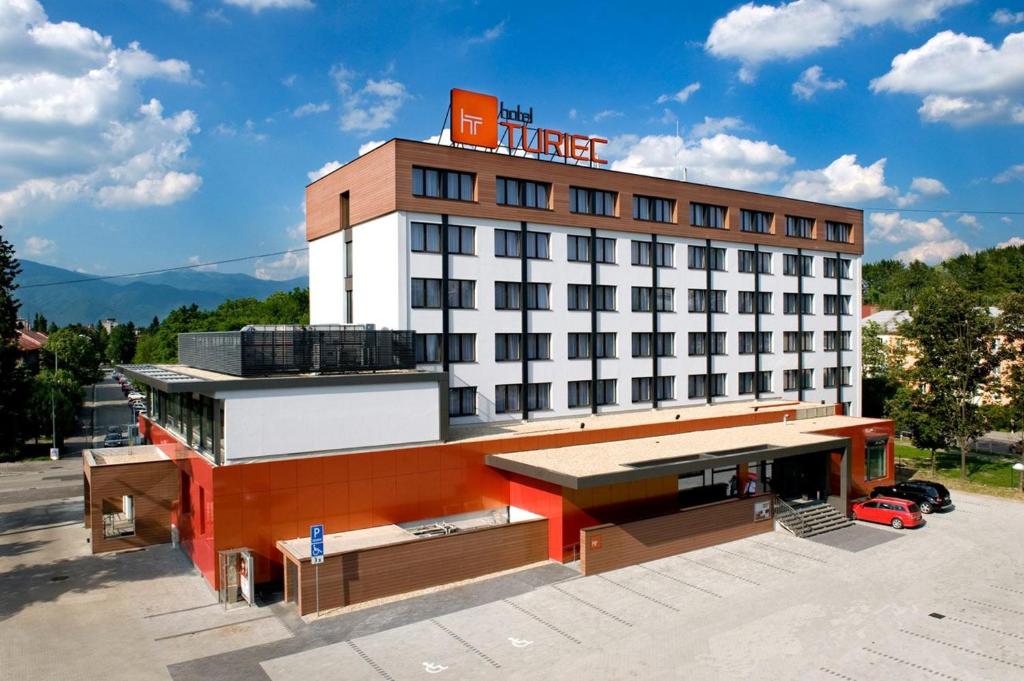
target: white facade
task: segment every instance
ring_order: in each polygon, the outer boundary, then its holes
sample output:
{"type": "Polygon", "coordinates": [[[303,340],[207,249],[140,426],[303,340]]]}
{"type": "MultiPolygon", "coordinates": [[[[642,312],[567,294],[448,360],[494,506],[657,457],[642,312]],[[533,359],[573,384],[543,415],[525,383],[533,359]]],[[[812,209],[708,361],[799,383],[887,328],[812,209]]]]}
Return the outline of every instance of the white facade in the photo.
{"type": "MultiPolygon", "coordinates": [[[[449,278],[476,281],[474,308],[449,310],[449,334],[475,334],[475,361],[449,364],[450,387],[476,387],[476,415],[451,419],[453,423],[523,418],[521,412],[497,414],[496,386],[522,383],[521,361],[495,362],[495,333],[519,334],[523,329],[520,310],[495,310],[495,282],[521,282],[521,259],[495,256],[495,229],[520,231],[520,222],[449,216],[449,224],[475,227],[473,255],[448,255],[449,278]]],[[[442,254],[411,251],[411,231],[413,222],[441,224],[441,215],[397,212],[353,227],[352,323],[373,323],[384,328],[411,329],[420,334],[441,334],[443,310],[412,308],[411,291],[413,278],[442,279],[442,254]]],[[[725,374],[725,392],[713,402],[761,399],[797,400],[801,392],[785,389],[784,371],[797,369],[801,352],[784,352],[784,332],[797,332],[799,316],[784,313],[784,293],[797,293],[799,277],[783,274],[784,254],[797,254],[797,249],[762,245],[761,252],[771,254],[771,273],[760,274],[760,291],[771,293],[771,312],[760,315],[761,331],[772,333],[771,352],[760,354],[760,370],[771,372],[770,390],[757,394],[740,392],[740,373],[755,371],[755,355],[739,353],[740,333],[755,330],[755,314],[739,314],[740,291],[755,291],[755,274],[739,271],[740,251],[752,251],[754,246],[714,240],[715,229],[707,229],[711,247],[725,249],[725,270],[711,272],[711,289],[726,291],[726,312],[712,314],[712,331],[726,333],[726,353],[712,356],[712,372],[725,374]]],[[[532,360],[528,362],[529,383],[550,383],[550,410],[531,411],[530,418],[590,414],[590,406],[569,408],[569,381],[590,381],[592,374],[590,359],[568,359],[568,333],[591,331],[591,312],[568,310],[568,285],[591,283],[590,263],[568,261],[568,236],[590,236],[590,230],[530,222],[527,230],[549,234],[549,259],[528,259],[526,281],[550,284],[550,310],[528,311],[528,333],[550,333],[550,360],[532,360]]],[[[849,368],[849,383],[840,389],[825,386],[826,371],[839,363],[836,350],[825,351],[826,331],[836,331],[837,316],[825,314],[825,296],[836,294],[837,279],[824,277],[825,258],[836,258],[835,252],[805,249],[801,253],[813,259],[812,274],[803,278],[804,293],[813,294],[813,314],[803,315],[804,331],[813,333],[813,350],[803,353],[804,368],[814,371],[811,387],[802,391],[804,401],[846,402],[849,415],[860,415],[860,346],[861,260],[857,255],[841,255],[850,262],[850,278],[839,280],[842,296],[849,296],[849,315],[839,316],[842,330],[850,332],[850,350],[841,351],[841,365],[849,368]]],[[[651,408],[649,403],[633,403],[632,379],[652,376],[652,357],[632,357],[632,333],[652,331],[652,312],[632,312],[632,286],[651,287],[652,267],[631,264],[631,241],[651,241],[650,235],[602,230],[596,236],[614,239],[615,264],[598,263],[596,283],[615,287],[615,311],[597,312],[597,333],[616,333],[616,358],[598,360],[598,379],[616,379],[616,403],[598,407],[601,412],[651,408]]],[[[659,331],[674,333],[674,354],[658,359],[658,376],[674,376],[673,398],[660,400],[658,407],[706,404],[708,398],[688,396],[689,377],[707,375],[707,357],[688,354],[688,333],[706,331],[706,314],[688,312],[688,290],[707,288],[707,271],[688,268],[688,246],[707,247],[706,239],[658,236],[658,242],[673,244],[673,267],[658,267],[658,287],[674,288],[674,311],[658,312],[659,331]]],[[[344,237],[339,233],[310,242],[311,321],[315,324],[345,322],[344,292],[344,237]]],[[[441,363],[421,365],[424,369],[441,370],[441,363]]],[[[821,247],[823,242],[814,240],[807,245],[821,247]]]]}

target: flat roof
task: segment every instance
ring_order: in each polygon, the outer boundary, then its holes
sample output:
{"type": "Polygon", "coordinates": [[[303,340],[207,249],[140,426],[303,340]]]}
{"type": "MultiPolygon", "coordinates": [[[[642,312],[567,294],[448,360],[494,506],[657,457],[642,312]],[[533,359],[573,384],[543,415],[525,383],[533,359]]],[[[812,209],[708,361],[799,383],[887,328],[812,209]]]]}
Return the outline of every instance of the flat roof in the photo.
{"type": "Polygon", "coordinates": [[[822,430],[886,423],[886,420],[840,416],[823,416],[760,425],[738,426],[651,437],[488,455],[486,461],[492,467],[576,489],[691,472],[713,467],[722,467],[766,459],[776,459],[847,445],[850,438],[821,434],[822,430]]]}
{"type": "Polygon", "coordinates": [[[138,445],[136,446],[118,447],[99,449],[86,449],[84,455],[91,466],[101,466],[131,464],[171,460],[157,445],[138,445]]]}
{"type": "MultiPolygon", "coordinates": [[[[324,535],[324,555],[332,555],[370,548],[401,543],[415,539],[416,535],[394,524],[324,535]]],[[[310,558],[310,541],[307,536],[294,539],[277,541],[277,547],[281,550],[300,560],[310,558]]]]}

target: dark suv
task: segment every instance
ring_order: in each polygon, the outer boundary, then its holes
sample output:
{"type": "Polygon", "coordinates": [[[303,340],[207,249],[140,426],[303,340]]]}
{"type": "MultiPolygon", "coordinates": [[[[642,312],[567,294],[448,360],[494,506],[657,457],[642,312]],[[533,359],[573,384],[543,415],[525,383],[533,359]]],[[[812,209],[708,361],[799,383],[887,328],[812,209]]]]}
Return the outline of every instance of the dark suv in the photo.
{"type": "Polygon", "coordinates": [[[909,500],[917,503],[922,513],[928,514],[952,505],[948,489],[941,484],[923,480],[913,480],[904,482],[900,482],[893,486],[877,486],[870,494],[871,498],[882,496],[894,497],[909,500]]]}

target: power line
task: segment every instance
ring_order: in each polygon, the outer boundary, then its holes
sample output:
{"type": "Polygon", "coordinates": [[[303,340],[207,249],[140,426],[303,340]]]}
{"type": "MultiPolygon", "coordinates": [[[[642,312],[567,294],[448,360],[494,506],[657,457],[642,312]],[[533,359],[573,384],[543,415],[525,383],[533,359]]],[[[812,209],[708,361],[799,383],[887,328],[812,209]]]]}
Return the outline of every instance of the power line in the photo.
{"type": "Polygon", "coordinates": [[[982,210],[960,209],[941,209],[905,208],[891,207],[887,208],[871,207],[865,207],[861,209],[865,211],[888,212],[913,212],[936,213],[959,213],[976,214],[999,215],[1024,215],[1024,211],[1002,211],[982,210]]]}
{"type": "Polygon", "coordinates": [[[276,252],[246,256],[229,259],[158,269],[137,272],[112,275],[83,277],[78,279],[47,282],[33,284],[21,285],[17,288],[23,289],[82,283],[104,280],[138,277],[168,272],[188,270],[217,265],[241,262],[251,260],[308,251],[308,247],[304,247],[276,252]]]}

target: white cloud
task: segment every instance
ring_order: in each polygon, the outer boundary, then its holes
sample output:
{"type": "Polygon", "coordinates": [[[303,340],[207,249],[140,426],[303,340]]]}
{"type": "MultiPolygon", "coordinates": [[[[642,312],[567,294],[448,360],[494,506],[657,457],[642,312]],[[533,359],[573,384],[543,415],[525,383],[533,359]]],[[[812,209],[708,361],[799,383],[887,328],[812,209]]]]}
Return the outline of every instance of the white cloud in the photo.
{"type": "Polygon", "coordinates": [[[504,34],[508,19],[504,19],[494,26],[485,30],[482,34],[470,38],[465,41],[467,45],[481,44],[491,42],[499,38],[504,34]]]}
{"type": "Polygon", "coordinates": [[[568,113],[568,117],[572,120],[576,120],[578,113],[577,109],[573,108],[571,108],[568,113]]]}
{"type": "Polygon", "coordinates": [[[278,280],[289,279],[308,275],[308,251],[290,251],[274,259],[257,259],[254,268],[254,276],[259,279],[266,280],[278,280]]]}
{"type": "Polygon", "coordinates": [[[92,200],[100,205],[123,205],[123,201],[109,199],[133,193],[137,201],[149,197],[158,205],[187,196],[202,184],[199,176],[188,171],[186,157],[192,135],[199,131],[194,112],[182,111],[165,117],[159,100],[144,101],[139,90],[144,82],[156,79],[181,83],[192,83],[190,64],[176,59],[160,60],[135,42],[119,49],[111,38],[74,22],[50,23],[41,5],[34,0],[0,4],[0,211],[11,212],[54,201],[92,200]]]}
{"type": "Polygon", "coordinates": [[[162,0],[164,4],[175,10],[182,13],[188,13],[192,10],[191,0],[162,0]]]}
{"type": "Polygon", "coordinates": [[[1014,236],[1008,240],[997,244],[996,248],[1024,247],[1024,238],[1014,236]]]}
{"type": "Polygon", "coordinates": [[[336,160],[332,160],[327,162],[318,169],[308,172],[307,175],[311,183],[341,167],[343,164],[336,160]]]}
{"type": "Polygon", "coordinates": [[[25,254],[32,257],[37,257],[48,253],[55,249],[56,245],[54,241],[42,237],[34,236],[29,236],[25,242],[25,254]]]}
{"type": "Polygon", "coordinates": [[[1024,180],[1024,164],[1017,164],[1007,168],[1007,169],[995,176],[992,181],[998,184],[1003,184],[1018,180],[1024,180]]]}
{"type": "Polygon", "coordinates": [[[312,0],[221,0],[224,4],[246,9],[256,13],[266,9],[309,9],[314,7],[312,0]]]}
{"type": "Polygon", "coordinates": [[[695,93],[701,88],[700,82],[695,82],[686,86],[679,91],[673,94],[664,94],[659,96],[656,100],[658,104],[664,104],[673,101],[680,103],[685,103],[695,93]]]}
{"type": "Polygon", "coordinates": [[[1001,122],[1024,123],[1024,105],[1018,95],[1024,88],[1024,33],[1009,34],[997,48],[982,38],[955,33],[947,30],[936,34],[923,45],[893,57],[889,72],[871,82],[871,91],[915,94],[922,97],[922,104],[918,111],[922,119],[928,122],[944,122],[956,125],[969,125],[985,122],[1001,122]]]}
{"type": "Polygon", "coordinates": [[[1012,224],[1012,219],[1008,216],[1002,216],[1000,219],[1003,223],[1008,224],[1012,224]]]}
{"type": "Polygon", "coordinates": [[[286,87],[290,88],[294,86],[298,78],[298,74],[291,74],[281,80],[281,83],[286,87]]]}
{"type": "Polygon", "coordinates": [[[948,194],[949,192],[943,183],[938,179],[926,177],[914,177],[911,184],[911,189],[922,194],[931,196],[948,194]]]}
{"type": "MultiPolygon", "coordinates": [[[[306,235],[306,226],[305,221],[301,221],[286,229],[286,235],[290,240],[305,241],[306,235]]],[[[305,207],[304,202],[302,207],[305,207]]]]}
{"type": "Polygon", "coordinates": [[[694,125],[690,131],[690,135],[695,138],[707,137],[731,130],[742,130],[748,128],[741,117],[728,116],[720,118],[705,116],[703,122],[694,125]]]}
{"type": "Polygon", "coordinates": [[[966,226],[975,231],[979,231],[983,228],[978,219],[975,215],[965,213],[958,217],[957,222],[966,226]]]}
{"type": "Polygon", "coordinates": [[[204,260],[197,255],[193,255],[187,259],[188,264],[193,266],[192,269],[196,271],[208,272],[209,271],[216,271],[218,267],[216,264],[202,264],[204,260]]]}
{"type": "Polygon", "coordinates": [[[792,86],[792,93],[803,100],[810,100],[819,90],[830,91],[844,88],[846,84],[844,80],[840,79],[831,80],[824,76],[822,67],[815,65],[803,71],[798,81],[794,82],[792,86]]]}
{"type": "Polygon", "coordinates": [[[122,184],[102,187],[97,191],[98,202],[100,206],[122,208],[146,206],[162,206],[169,205],[189,196],[197,190],[202,183],[202,179],[197,174],[171,171],[165,174],[142,178],[130,184],[122,184]]]}
{"type": "Polygon", "coordinates": [[[804,170],[795,172],[782,190],[783,195],[814,201],[833,203],[856,203],[864,201],[885,198],[895,198],[898,193],[896,189],[886,185],[884,175],[886,159],[882,158],[869,166],[858,165],[856,154],[847,154],[839,157],[826,167],[818,170],[804,170]]]}
{"type": "Polygon", "coordinates": [[[594,122],[600,122],[607,119],[612,118],[622,117],[624,115],[623,112],[615,110],[607,109],[608,110],[603,110],[595,114],[593,118],[594,122]]]}
{"type": "Polygon", "coordinates": [[[941,241],[950,239],[954,236],[941,220],[934,217],[921,221],[905,218],[898,212],[874,212],[869,215],[868,222],[871,228],[868,234],[869,238],[873,240],[896,243],[935,241],[941,241]]]}
{"type": "Polygon", "coordinates": [[[398,112],[410,96],[403,84],[393,79],[368,79],[361,88],[355,90],[353,83],[356,74],[341,64],[337,64],[329,71],[341,99],[342,114],[339,119],[339,126],[342,131],[367,133],[390,126],[395,120],[398,112]]]}
{"type": "Polygon", "coordinates": [[[297,107],[292,113],[293,117],[302,117],[325,112],[331,109],[331,105],[327,102],[316,103],[310,102],[297,107]]]}
{"type": "Polygon", "coordinates": [[[758,66],[768,61],[801,57],[827,47],[835,46],[861,28],[890,23],[909,28],[919,23],[937,18],[947,8],[965,3],[971,0],[795,0],[777,5],[759,5],[749,1],[715,21],[704,44],[705,50],[717,57],[741,61],[740,80],[752,83],[758,66]]]}
{"type": "Polygon", "coordinates": [[[1018,12],[1013,12],[1004,8],[996,10],[993,14],[991,18],[993,22],[1003,25],[1011,25],[1024,23],[1024,11],[1018,12]]]}
{"type": "Polygon", "coordinates": [[[955,238],[947,240],[934,242],[924,242],[898,252],[895,255],[896,259],[908,263],[919,261],[932,265],[939,263],[951,258],[971,252],[971,248],[962,240],[955,238]]]}
{"type": "Polygon", "coordinates": [[[384,144],[387,140],[371,140],[359,146],[358,155],[361,156],[384,144]]]}
{"type": "Polygon", "coordinates": [[[745,139],[722,133],[710,137],[690,140],[670,135],[651,135],[640,138],[634,135],[626,135],[609,140],[608,157],[615,159],[611,164],[611,169],[682,180],[685,168],[690,181],[740,188],[766,187],[780,180],[784,170],[795,161],[781,148],[768,142],[745,139]]]}

